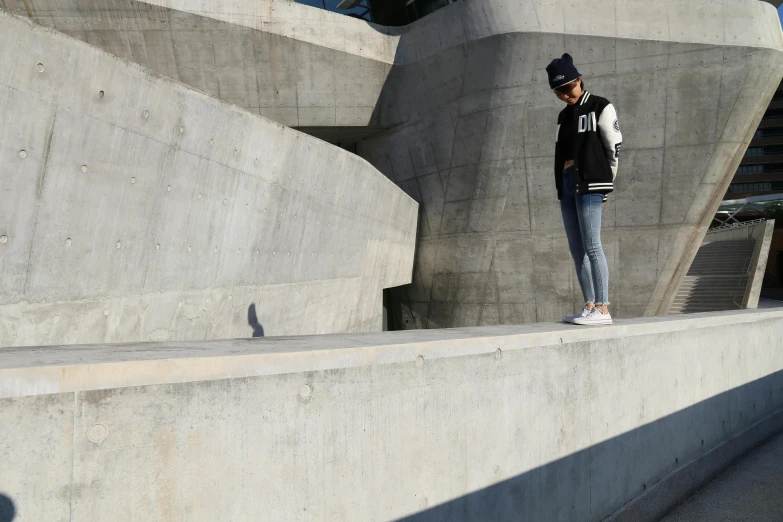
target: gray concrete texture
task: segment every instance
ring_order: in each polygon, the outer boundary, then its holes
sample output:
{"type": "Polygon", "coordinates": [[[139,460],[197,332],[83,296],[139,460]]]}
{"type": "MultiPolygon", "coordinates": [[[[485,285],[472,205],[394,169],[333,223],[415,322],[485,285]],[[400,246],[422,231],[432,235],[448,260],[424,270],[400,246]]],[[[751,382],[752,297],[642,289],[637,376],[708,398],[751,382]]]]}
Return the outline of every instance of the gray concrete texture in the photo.
{"type": "Polygon", "coordinates": [[[15,503],[19,521],[161,520],[494,521],[601,520],[675,470],[783,409],[783,351],[783,312],[779,309],[671,318],[622,319],[616,326],[581,329],[560,324],[481,327],[468,329],[127,345],[9,348],[0,359],[0,449],[0,491],[15,503]]]}
{"type": "Polygon", "coordinates": [[[381,330],[383,288],[410,282],[418,205],[365,160],[316,139],[203,94],[60,33],[0,10],[0,190],[6,202],[0,209],[0,346],[204,338],[381,330]]]}
{"type": "MultiPolygon", "coordinates": [[[[546,84],[544,66],[563,51],[572,51],[593,92],[610,98],[618,107],[626,143],[616,189],[605,209],[604,240],[612,274],[611,297],[615,316],[665,314],[697,249],[712,214],[783,71],[783,37],[774,8],[756,0],[690,2],[524,0],[517,3],[469,0],[452,5],[406,28],[384,28],[288,1],[266,0],[258,2],[177,0],[70,2],[4,0],[2,6],[220,98],[289,125],[318,127],[363,127],[386,134],[359,142],[357,151],[421,204],[414,283],[394,296],[409,326],[437,327],[553,320],[574,309],[582,301],[559,220],[551,173],[554,119],[559,107],[546,84]]],[[[297,310],[311,299],[303,297],[291,308],[297,310]]],[[[330,323],[342,312],[332,307],[330,323]]],[[[165,332],[168,326],[155,325],[151,330],[165,332]]]]}
{"type": "Polygon", "coordinates": [[[775,220],[768,220],[762,225],[755,227],[753,233],[753,237],[756,242],[756,247],[749,265],[749,273],[748,290],[743,299],[743,308],[757,308],[762,288],[764,276],[767,266],[769,253],[774,233],[775,225],[775,220]]]}
{"type": "Polygon", "coordinates": [[[439,11],[412,28],[401,43],[445,25],[480,35],[427,58],[394,69],[380,102],[380,113],[393,121],[406,120],[406,124],[383,135],[360,142],[357,150],[422,204],[414,284],[396,292],[406,327],[443,327],[556,320],[583,304],[563,229],[553,180],[554,122],[563,105],[549,90],[544,66],[565,51],[572,53],[590,91],[616,104],[624,139],[616,188],[604,209],[602,238],[610,269],[610,299],[614,316],[626,317],[666,313],[783,71],[779,20],[774,9],[760,2],[571,2],[565,23],[555,11],[533,3],[466,2],[439,11]],[[396,92],[416,93],[401,98],[396,92]]]}
{"type": "Polygon", "coordinates": [[[460,1],[404,28],[385,28],[287,1],[223,1],[163,0],[72,3],[49,0],[4,0],[7,8],[211,94],[288,125],[318,129],[318,135],[332,142],[340,140],[323,129],[344,127],[368,129],[356,150],[421,204],[414,284],[394,292],[395,312],[405,327],[443,327],[556,320],[582,303],[559,216],[552,177],[554,120],[561,106],[548,89],[544,67],[565,50],[572,53],[592,92],[609,98],[617,106],[625,141],[616,190],[605,207],[603,240],[611,272],[610,294],[614,314],[621,317],[667,313],[713,214],[783,71],[783,38],[775,9],[757,0],[706,1],[668,0],[663,2],[598,0],[460,1]]]}
{"type": "Polygon", "coordinates": [[[333,127],[369,126],[375,123],[374,108],[392,64],[396,38],[387,38],[375,28],[354,19],[288,1],[220,3],[213,8],[192,1],[154,4],[127,0],[98,0],[94,2],[62,2],[58,0],[4,0],[7,9],[155,71],[218,98],[274,120],[286,126],[333,127]]]}

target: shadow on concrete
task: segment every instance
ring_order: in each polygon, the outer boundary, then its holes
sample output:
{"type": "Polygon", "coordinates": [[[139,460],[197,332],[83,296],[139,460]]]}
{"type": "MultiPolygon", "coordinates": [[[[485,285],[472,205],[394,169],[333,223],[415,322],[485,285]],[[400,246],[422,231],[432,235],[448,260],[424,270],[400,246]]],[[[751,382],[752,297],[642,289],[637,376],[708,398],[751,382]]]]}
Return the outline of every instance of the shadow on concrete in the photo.
{"type": "MultiPolygon", "coordinates": [[[[583,522],[603,520],[665,476],[710,450],[731,436],[732,415],[736,416],[735,422],[743,426],[749,426],[773,413],[783,399],[783,370],[718,395],[628,432],[485,488],[403,518],[397,522],[471,522],[478,521],[511,522],[576,521],[583,522]]],[[[764,435],[754,441],[740,437],[731,442],[729,451],[718,451],[710,455],[722,455],[705,463],[705,467],[695,466],[687,471],[686,488],[682,491],[675,479],[665,487],[647,493],[682,501],[746,453],[775,435],[776,431],[759,429],[764,435]]],[[[623,513],[622,520],[658,520],[676,506],[658,496],[641,502],[644,516],[635,511],[623,513]]],[[[523,446],[527,442],[520,436],[518,443],[523,446]]],[[[505,464],[499,461],[497,471],[505,464]]]]}
{"type": "Polygon", "coordinates": [[[0,494],[0,522],[10,522],[14,520],[16,513],[15,505],[11,499],[7,496],[1,493],[0,494]]]}
{"type": "Polygon", "coordinates": [[[248,324],[253,328],[253,332],[252,337],[264,337],[264,331],[263,326],[259,323],[256,311],[255,303],[251,303],[248,309],[248,324]]]}

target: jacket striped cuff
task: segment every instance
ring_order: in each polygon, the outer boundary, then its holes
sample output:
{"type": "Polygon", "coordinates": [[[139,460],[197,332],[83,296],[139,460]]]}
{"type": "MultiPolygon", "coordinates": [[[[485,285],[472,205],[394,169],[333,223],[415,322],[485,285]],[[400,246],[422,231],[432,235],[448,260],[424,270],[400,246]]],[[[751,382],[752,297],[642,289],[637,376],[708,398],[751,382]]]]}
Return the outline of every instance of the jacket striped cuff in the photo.
{"type": "Polygon", "coordinates": [[[588,191],[613,191],[613,183],[588,183],[588,191]]]}

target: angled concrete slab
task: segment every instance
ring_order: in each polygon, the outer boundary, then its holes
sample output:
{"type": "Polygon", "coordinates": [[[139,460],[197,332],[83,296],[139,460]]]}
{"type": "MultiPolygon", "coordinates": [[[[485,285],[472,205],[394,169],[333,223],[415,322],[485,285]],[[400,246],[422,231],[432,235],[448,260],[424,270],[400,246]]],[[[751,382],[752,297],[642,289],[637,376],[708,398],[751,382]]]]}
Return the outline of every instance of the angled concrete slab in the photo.
{"type": "Polygon", "coordinates": [[[409,283],[415,238],[417,204],[364,160],[355,155],[198,92],[58,32],[0,10],[0,187],[13,204],[0,207],[0,346],[169,339],[200,339],[381,329],[383,288],[409,283]]]}
{"type": "Polygon", "coordinates": [[[544,66],[561,52],[572,51],[591,91],[608,98],[617,105],[625,140],[617,186],[604,211],[604,242],[611,274],[610,294],[614,314],[621,317],[666,313],[739,160],[782,72],[783,36],[774,7],[756,0],[729,2],[615,2],[607,0],[573,3],[528,0],[518,3],[470,0],[451,5],[405,28],[384,28],[290,2],[194,2],[190,0],[152,0],[71,5],[40,0],[17,4],[7,0],[10,9],[224,99],[293,126],[312,127],[329,140],[328,128],[371,128],[356,150],[421,205],[414,283],[394,295],[402,326],[437,327],[556,320],[581,302],[554,196],[552,128],[559,104],[546,85],[544,66]]]}

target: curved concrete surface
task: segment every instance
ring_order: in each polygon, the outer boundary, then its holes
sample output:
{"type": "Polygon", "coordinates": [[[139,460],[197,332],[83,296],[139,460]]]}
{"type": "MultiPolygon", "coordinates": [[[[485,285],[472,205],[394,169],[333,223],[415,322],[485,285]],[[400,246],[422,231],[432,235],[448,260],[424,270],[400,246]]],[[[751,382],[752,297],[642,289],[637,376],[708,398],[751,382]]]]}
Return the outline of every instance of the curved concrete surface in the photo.
{"type": "Polygon", "coordinates": [[[379,104],[382,117],[407,123],[385,134],[359,142],[358,151],[422,204],[414,283],[396,295],[406,327],[445,327],[558,320],[582,303],[563,228],[552,175],[554,122],[562,105],[549,90],[544,66],[565,51],[572,53],[590,91],[610,99],[617,107],[624,140],[615,190],[604,209],[602,237],[610,269],[610,298],[614,316],[665,315],[783,72],[783,43],[778,15],[770,5],[755,1],[725,2],[616,2],[612,1],[528,2],[461,2],[437,12],[411,27],[399,43],[405,57],[421,46],[425,57],[393,69],[379,104]],[[433,33],[443,42],[445,28],[458,44],[439,51],[425,45],[433,33]]]}
{"type": "Polygon", "coordinates": [[[440,327],[554,320],[573,310],[581,299],[561,226],[551,171],[553,150],[552,129],[559,104],[547,87],[544,69],[553,56],[572,51],[593,92],[611,99],[617,105],[625,141],[616,189],[604,211],[604,242],[612,275],[610,291],[614,314],[621,317],[666,313],[783,70],[783,35],[773,6],[756,0],[689,1],[527,0],[516,2],[466,0],[443,9],[407,27],[388,29],[294,3],[265,0],[260,2],[172,0],[100,2],[88,5],[40,0],[4,0],[9,8],[210,93],[291,126],[308,127],[368,126],[383,134],[360,141],[356,150],[421,204],[419,239],[413,284],[394,295],[406,327],[440,327]]]}
{"type": "Polygon", "coordinates": [[[576,328],[561,324],[483,327],[467,329],[216,341],[7,349],[0,358],[0,436],[0,492],[15,502],[19,522],[70,519],[81,522],[141,520],[246,520],[460,522],[567,521],[598,522],[675,471],[776,414],[779,427],[783,422],[783,311],[777,310],[622,320],[615,327],[576,328]]]}
{"type": "Polygon", "coordinates": [[[409,283],[415,238],[417,204],[361,158],[161,77],[62,34],[0,10],[0,190],[6,201],[0,210],[0,346],[175,339],[198,339],[327,332],[381,330],[381,288],[409,283]]]}
{"type": "Polygon", "coordinates": [[[149,3],[132,0],[100,0],[88,3],[66,3],[56,0],[4,0],[11,11],[91,44],[211,95],[289,126],[365,126],[379,124],[372,113],[393,62],[399,37],[385,35],[388,31],[345,16],[301,5],[289,0],[277,1],[222,3],[215,10],[192,1],[149,3]]]}

